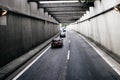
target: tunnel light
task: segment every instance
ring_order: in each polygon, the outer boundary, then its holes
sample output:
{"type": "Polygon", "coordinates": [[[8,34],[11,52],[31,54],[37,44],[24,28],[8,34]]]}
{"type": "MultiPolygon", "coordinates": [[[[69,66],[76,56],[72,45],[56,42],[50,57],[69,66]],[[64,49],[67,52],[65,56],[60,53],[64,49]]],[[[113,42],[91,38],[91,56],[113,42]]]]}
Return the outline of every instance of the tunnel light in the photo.
{"type": "Polygon", "coordinates": [[[114,10],[118,11],[118,8],[116,7],[114,7],[114,10]]]}
{"type": "Polygon", "coordinates": [[[3,10],[2,16],[5,16],[7,14],[7,10],[3,10]]]}
{"type": "Polygon", "coordinates": [[[120,11],[120,5],[116,6],[114,8],[115,11],[120,11]]]}
{"type": "Polygon", "coordinates": [[[0,10],[0,16],[5,16],[7,14],[7,10],[1,9],[0,10]]]}
{"type": "Polygon", "coordinates": [[[78,0],[72,1],[73,0],[69,1],[40,1],[40,3],[69,3],[80,2],[78,0]]]}
{"type": "Polygon", "coordinates": [[[85,3],[87,1],[85,0],[81,0],[81,3],[85,3]]]}

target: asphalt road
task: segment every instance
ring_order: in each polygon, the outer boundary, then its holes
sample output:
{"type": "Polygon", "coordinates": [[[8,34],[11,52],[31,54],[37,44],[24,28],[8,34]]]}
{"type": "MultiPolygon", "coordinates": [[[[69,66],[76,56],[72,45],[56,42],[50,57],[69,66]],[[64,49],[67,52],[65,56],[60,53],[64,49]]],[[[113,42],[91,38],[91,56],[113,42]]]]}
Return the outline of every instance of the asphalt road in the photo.
{"type": "Polygon", "coordinates": [[[47,50],[45,54],[39,59],[26,71],[16,80],[120,80],[120,78],[116,72],[93,50],[93,48],[86,43],[76,32],[72,31],[68,31],[66,34],[67,36],[68,37],[64,38],[64,44],[63,48],[61,48],[51,49],[51,48],[47,50]]]}

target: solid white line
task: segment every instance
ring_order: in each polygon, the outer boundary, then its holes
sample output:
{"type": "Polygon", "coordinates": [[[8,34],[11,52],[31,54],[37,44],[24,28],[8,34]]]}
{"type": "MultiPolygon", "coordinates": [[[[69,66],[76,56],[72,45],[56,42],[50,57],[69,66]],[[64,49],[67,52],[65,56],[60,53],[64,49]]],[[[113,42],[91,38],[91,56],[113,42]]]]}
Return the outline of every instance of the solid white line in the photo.
{"type": "Polygon", "coordinates": [[[16,75],[12,80],[16,80],[28,69],[41,57],[50,47],[50,46],[46,49],[34,60],[25,68],[18,74],[17,73],[17,77],[16,75]]]}
{"type": "Polygon", "coordinates": [[[67,59],[68,61],[70,58],[70,50],[68,50],[67,59]]]}
{"type": "Polygon", "coordinates": [[[96,48],[94,46],[94,48],[99,55],[112,67],[115,71],[116,72],[117,72],[120,77],[120,66],[117,62],[116,64],[116,61],[109,57],[108,58],[108,54],[107,56],[106,54],[101,52],[96,48]],[[118,68],[118,66],[119,66],[119,67],[118,68]]]}
{"type": "Polygon", "coordinates": [[[92,43],[90,43],[87,39],[80,35],[93,49],[107,62],[113,69],[120,77],[120,64],[108,55],[103,51],[101,50],[96,46],[92,43]]]}

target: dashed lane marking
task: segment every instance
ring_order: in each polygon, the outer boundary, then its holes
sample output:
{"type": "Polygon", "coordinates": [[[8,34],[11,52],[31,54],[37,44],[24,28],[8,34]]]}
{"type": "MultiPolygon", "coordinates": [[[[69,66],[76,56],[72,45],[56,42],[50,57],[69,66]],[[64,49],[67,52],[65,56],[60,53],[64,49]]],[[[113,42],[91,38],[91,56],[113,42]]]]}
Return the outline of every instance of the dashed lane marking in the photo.
{"type": "Polygon", "coordinates": [[[71,43],[70,39],[69,42],[70,43],[71,43]]]}
{"type": "Polygon", "coordinates": [[[68,50],[67,59],[68,61],[70,58],[70,50],[68,50]]]}

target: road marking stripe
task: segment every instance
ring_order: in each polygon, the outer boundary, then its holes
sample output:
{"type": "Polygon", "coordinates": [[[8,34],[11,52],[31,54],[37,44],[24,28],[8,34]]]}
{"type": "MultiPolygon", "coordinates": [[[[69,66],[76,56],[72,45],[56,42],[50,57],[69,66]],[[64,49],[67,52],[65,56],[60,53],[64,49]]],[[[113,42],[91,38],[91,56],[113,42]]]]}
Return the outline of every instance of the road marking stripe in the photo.
{"type": "Polygon", "coordinates": [[[68,61],[70,58],[70,50],[68,50],[67,59],[68,61]]]}
{"type": "Polygon", "coordinates": [[[79,34],[92,48],[106,61],[113,69],[120,77],[120,64],[109,56],[103,51],[101,50],[96,46],[92,43],[91,43],[85,38],[79,34]]]}
{"type": "Polygon", "coordinates": [[[69,44],[71,42],[69,39],[69,44]]]}
{"type": "Polygon", "coordinates": [[[18,74],[17,73],[17,77],[16,75],[12,80],[16,80],[27,70],[40,58],[50,47],[50,46],[46,49],[34,60],[25,68],[18,74]]]}

